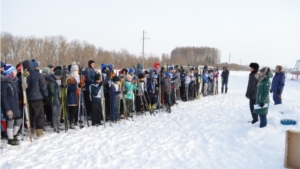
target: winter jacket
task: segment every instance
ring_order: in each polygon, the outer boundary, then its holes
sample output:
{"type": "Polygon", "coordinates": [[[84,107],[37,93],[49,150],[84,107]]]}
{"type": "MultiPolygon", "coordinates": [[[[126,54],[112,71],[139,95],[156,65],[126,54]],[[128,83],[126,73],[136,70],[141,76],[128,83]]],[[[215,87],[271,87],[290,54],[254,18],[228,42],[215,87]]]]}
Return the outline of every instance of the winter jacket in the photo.
{"type": "Polygon", "coordinates": [[[6,112],[10,110],[13,112],[13,118],[16,118],[21,117],[22,112],[21,111],[19,101],[19,100],[18,79],[16,78],[13,80],[3,75],[0,76],[1,80],[1,105],[3,113],[5,119],[8,119],[6,112]]]}
{"type": "Polygon", "coordinates": [[[60,86],[58,85],[54,76],[55,75],[51,75],[51,78],[49,78],[48,88],[49,94],[49,104],[52,105],[60,105],[62,104],[61,95],[61,91],[62,91],[60,86]]]}
{"type": "Polygon", "coordinates": [[[229,78],[229,72],[230,71],[226,70],[224,71],[223,71],[221,75],[223,83],[224,82],[228,82],[229,78]]]}
{"type": "Polygon", "coordinates": [[[204,75],[203,73],[203,82],[205,83],[209,83],[209,76],[206,72],[204,75]]]}
{"type": "MultiPolygon", "coordinates": [[[[256,104],[258,105],[262,103],[267,104],[269,104],[269,98],[270,82],[269,77],[268,77],[259,83],[258,84],[258,90],[256,96],[256,104]]],[[[264,115],[268,114],[268,106],[267,108],[257,109],[254,111],[254,113],[264,115]]]]}
{"type": "Polygon", "coordinates": [[[143,74],[144,74],[143,70],[143,66],[139,63],[137,65],[136,75],[143,74]]]}
{"type": "Polygon", "coordinates": [[[185,79],[185,84],[189,85],[191,82],[191,77],[190,76],[186,76],[185,79]]]}
{"type": "Polygon", "coordinates": [[[149,78],[148,77],[147,84],[147,91],[148,95],[150,98],[155,97],[155,94],[156,96],[158,91],[157,90],[158,85],[157,84],[154,80],[155,79],[149,78]]]}
{"type": "Polygon", "coordinates": [[[278,73],[277,72],[273,78],[272,82],[271,91],[274,93],[276,93],[280,95],[282,94],[285,84],[285,74],[282,72],[278,73]]]}
{"type": "Polygon", "coordinates": [[[176,89],[179,89],[181,86],[181,76],[180,72],[176,72],[177,80],[175,86],[176,89]]]}
{"type": "Polygon", "coordinates": [[[78,100],[79,96],[77,92],[77,85],[69,83],[68,85],[67,92],[68,102],[68,106],[77,106],[78,104],[78,100]]]}
{"type": "Polygon", "coordinates": [[[119,90],[119,86],[117,84],[113,83],[112,84],[110,88],[110,98],[109,96],[110,100],[110,103],[113,105],[117,103],[118,103],[119,99],[119,94],[122,92],[119,90]]]}
{"type": "Polygon", "coordinates": [[[25,60],[23,63],[23,68],[28,70],[27,71],[31,74],[27,77],[27,83],[28,87],[26,91],[27,93],[27,97],[29,101],[42,100],[47,97],[48,97],[48,93],[47,86],[45,80],[45,78],[39,73],[35,71],[32,61],[28,60],[25,60]]]}
{"type": "Polygon", "coordinates": [[[165,77],[164,80],[164,92],[168,94],[171,94],[171,78],[167,77],[165,77]]]}
{"type": "Polygon", "coordinates": [[[180,75],[181,82],[181,86],[185,86],[186,75],[183,71],[180,75]]]}
{"type": "Polygon", "coordinates": [[[125,90],[127,91],[125,96],[127,100],[128,99],[133,100],[134,94],[133,95],[133,91],[136,87],[136,84],[132,84],[132,83],[126,80],[125,83],[125,90]]]}
{"type": "Polygon", "coordinates": [[[247,89],[246,94],[245,96],[249,99],[255,99],[257,92],[257,86],[259,78],[259,75],[258,70],[254,70],[256,71],[251,72],[249,76],[248,85],[247,89]]]}
{"type": "Polygon", "coordinates": [[[94,69],[91,67],[86,67],[84,71],[83,70],[83,75],[84,75],[86,80],[85,81],[85,87],[87,92],[89,92],[89,87],[94,81],[94,77],[96,73],[94,69]]]}
{"type": "Polygon", "coordinates": [[[97,103],[101,103],[102,93],[102,85],[103,83],[102,82],[98,83],[100,84],[96,83],[91,84],[91,99],[90,97],[91,101],[92,102],[97,103]]]}

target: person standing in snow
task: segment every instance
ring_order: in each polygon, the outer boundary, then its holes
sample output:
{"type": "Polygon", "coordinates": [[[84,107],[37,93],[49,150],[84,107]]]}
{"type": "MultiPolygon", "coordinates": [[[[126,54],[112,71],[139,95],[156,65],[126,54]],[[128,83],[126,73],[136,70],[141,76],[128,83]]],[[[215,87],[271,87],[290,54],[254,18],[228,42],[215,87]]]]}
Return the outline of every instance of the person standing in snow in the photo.
{"type": "Polygon", "coordinates": [[[227,67],[224,66],[223,69],[223,71],[221,75],[222,79],[222,86],[221,91],[223,94],[224,90],[224,86],[225,88],[225,93],[227,93],[228,87],[229,74],[229,70],[228,72],[227,67]]]}
{"type": "Polygon", "coordinates": [[[255,110],[254,113],[258,114],[260,118],[260,128],[266,127],[267,125],[267,119],[268,109],[269,105],[268,105],[265,107],[264,107],[266,104],[269,104],[269,98],[270,82],[269,77],[270,79],[270,68],[266,67],[262,69],[261,68],[258,84],[258,90],[256,96],[256,103],[260,108],[255,110]]]}
{"type": "Polygon", "coordinates": [[[272,84],[271,88],[270,93],[273,93],[273,98],[275,105],[282,104],[282,95],[281,97],[285,84],[285,73],[281,70],[283,70],[282,66],[278,65],[277,67],[276,65],[276,72],[274,77],[272,81],[272,84]]]}
{"type": "Polygon", "coordinates": [[[91,113],[92,126],[95,126],[102,125],[101,120],[103,120],[102,113],[102,106],[101,102],[102,98],[102,85],[101,76],[100,74],[96,74],[94,77],[94,83],[89,87],[91,87],[90,92],[91,90],[91,105],[92,115],[91,113]]]}
{"type": "Polygon", "coordinates": [[[85,106],[87,113],[88,116],[90,116],[91,110],[91,101],[89,96],[90,96],[89,86],[94,82],[94,77],[96,73],[94,69],[95,67],[95,62],[93,60],[89,60],[88,63],[88,68],[87,66],[83,72],[82,72],[86,80],[85,81],[85,89],[84,94],[85,106]]]}
{"type": "Polygon", "coordinates": [[[207,96],[208,89],[209,77],[208,70],[205,70],[204,74],[203,75],[203,81],[204,85],[203,94],[204,97],[207,96]]]}
{"type": "Polygon", "coordinates": [[[251,72],[249,76],[248,84],[247,88],[246,95],[245,95],[247,99],[249,99],[250,110],[252,117],[252,121],[249,121],[249,123],[255,124],[258,120],[258,114],[254,113],[254,105],[256,101],[257,87],[258,82],[259,78],[259,72],[258,74],[259,68],[259,64],[255,63],[251,63],[249,66],[250,68],[250,72],[251,72]]]}

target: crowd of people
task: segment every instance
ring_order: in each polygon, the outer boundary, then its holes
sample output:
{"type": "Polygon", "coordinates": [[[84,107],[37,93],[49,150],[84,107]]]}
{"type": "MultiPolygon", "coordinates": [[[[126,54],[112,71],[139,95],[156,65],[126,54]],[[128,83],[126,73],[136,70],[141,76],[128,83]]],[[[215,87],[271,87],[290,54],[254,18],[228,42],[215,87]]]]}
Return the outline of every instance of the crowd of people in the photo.
{"type": "MultiPolygon", "coordinates": [[[[136,68],[134,67],[115,70],[113,64],[103,64],[97,69],[94,61],[90,60],[87,67],[81,66],[74,62],[68,66],[57,66],[49,65],[41,69],[39,61],[33,60],[26,60],[15,66],[1,62],[1,134],[2,138],[7,138],[9,145],[19,145],[19,141],[24,135],[24,127],[30,137],[41,138],[44,134],[45,126],[51,126],[54,132],[58,133],[63,130],[80,128],[91,125],[96,126],[102,125],[109,121],[109,126],[122,120],[135,120],[137,115],[154,115],[161,111],[165,111],[171,114],[171,107],[178,104],[178,100],[187,101],[199,99],[201,94],[205,97],[211,95],[218,94],[218,89],[219,69],[210,69],[206,66],[200,71],[197,67],[185,66],[162,66],[157,62],[154,63],[152,68],[144,69],[141,64],[137,64],[136,68]]],[[[229,72],[225,66],[221,75],[222,82],[221,93],[227,93],[227,88],[229,72]]]]}

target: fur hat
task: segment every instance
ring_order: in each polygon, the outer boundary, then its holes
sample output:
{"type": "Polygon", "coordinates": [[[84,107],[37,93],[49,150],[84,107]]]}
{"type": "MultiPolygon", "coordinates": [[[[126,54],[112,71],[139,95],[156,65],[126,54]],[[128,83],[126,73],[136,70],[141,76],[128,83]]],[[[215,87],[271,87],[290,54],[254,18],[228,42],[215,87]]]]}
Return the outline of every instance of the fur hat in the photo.
{"type": "Polygon", "coordinates": [[[112,79],[113,82],[116,82],[120,81],[120,77],[116,76],[115,75],[112,79]]]}
{"type": "Polygon", "coordinates": [[[16,71],[16,68],[10,64],[7,64],[5,68],[4,67],[4,71],[5,75],[11,74],[15,69],[16,71]]]}
{"type": "Polygon", "coordinates": [[[132,81],[132,76],[129,74],[128,73],[125,77],[126,80],[128,81],[132,81]]]}
{"type": "Polygon", "coordinates": [[[71,69],[70,70],[71,72],[75,71],[79,71],[79,68],[77,64],[75,63],[77,62],[72,62],[71,69]]]}
{"type": "Polygon", "coordinates": [[[100,80],[101,80],[100,76],[102,75],[98,74],[95,74],[94,79],[95,81],[100,80]]]}
{"type": "Polygon", "coordinates": [[[42,73],[48,75],[50,74],[50,68],[48,67],[46,67],[42,69],[42,73]]]}
{"type": "Polygon", "coordinates": [[[277,65],[276,68],[278,68],[278,72],[282,72],[283,71],[283,67],[281,65],[277,65]]]}
{"type": "Polygon", "coordinates": [[[254,70],[258,70],[259,68],[259,64],[255,63],[250,63],[249,67],[253,68],[254,70]]]}

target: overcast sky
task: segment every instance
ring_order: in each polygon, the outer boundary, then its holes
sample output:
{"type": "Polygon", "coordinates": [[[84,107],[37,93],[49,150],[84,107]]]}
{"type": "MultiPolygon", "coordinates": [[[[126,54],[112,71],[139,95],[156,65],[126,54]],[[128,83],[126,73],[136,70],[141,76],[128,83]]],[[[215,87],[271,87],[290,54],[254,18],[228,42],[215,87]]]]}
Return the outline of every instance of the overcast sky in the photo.
{"type": "Polygon", "coordinates": [[[140,55],[142,50],[141,38],[143,29],[147,32],[146,37],[150,38],[145,44],[145,52],[161,56],[162,53],[170,53],[176,46],[206,46],[218,48],[222,53],[222,62],[228,62],[231,52],[231,62],[246,64],[257,62],[261,65],[273,67],[278,64],[290,67],[294,67],[296,61],[300,59],[300,0],[218,0],[205,1],[197,0],[193,1],[187,0],[152,0],[146,1],[138,0],[27,0],[1,0],[1,32],[6,31],[16,35],[41,37],[55,35],[63,35],[70,41],[75,39],[87,41],[108,50],[119,50],[123,48],[136,55],[140,55]]]}

